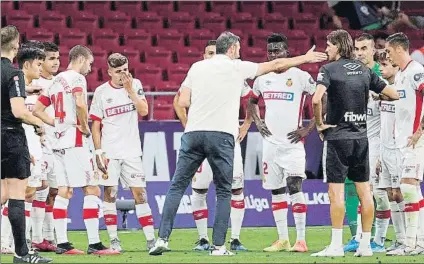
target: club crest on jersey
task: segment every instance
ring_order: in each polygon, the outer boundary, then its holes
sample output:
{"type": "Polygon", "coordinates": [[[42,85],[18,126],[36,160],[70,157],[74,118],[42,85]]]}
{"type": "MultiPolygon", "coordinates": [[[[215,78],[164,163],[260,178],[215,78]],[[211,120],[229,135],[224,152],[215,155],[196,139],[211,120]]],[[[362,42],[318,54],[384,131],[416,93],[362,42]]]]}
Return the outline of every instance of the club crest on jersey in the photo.
{"type": "Polygon", "coordinates": [[[291,78],[289,78],[286,83],[287,86],[290,87],[293,85],[293,82],[291,78]]]}
{"type": "Polygon", "coordinates": [[[280,100],[293,101],[294,99],[294,93],[290,92],[264,92],[263,95],[263,99],[266,100],[280,100]]]}
{"type": "Polygon", "coordinates": [[[133,103],[129,103],[129,104],[113,107],[106,109],[106,116],[109,117],[126,113],[131,112],[135,110],[135,107],[133,103]]]}
{"type": "Polygon", "coordinates": [[[401,99],[404,98],[406,98],[406,95],[405,90],[397,90],[398,94],[401,99]]]}

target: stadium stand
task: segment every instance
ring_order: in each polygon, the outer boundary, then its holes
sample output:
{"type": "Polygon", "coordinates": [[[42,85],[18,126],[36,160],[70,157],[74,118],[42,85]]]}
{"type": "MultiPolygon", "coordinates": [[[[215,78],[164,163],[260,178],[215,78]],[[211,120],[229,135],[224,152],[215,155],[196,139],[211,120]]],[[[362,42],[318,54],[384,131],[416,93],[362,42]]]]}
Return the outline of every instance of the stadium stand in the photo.
{"type": "MultiPolygon", "coordinates": [[[[11,24],[15,25],[23,35],[22,40],[33,39],[44,41],[53,41],[61,46],[61,71],[66,67],[69,48],[77,44],[88,45],[94,52],[96,69],[87,78],[92,91],[100,84],[108,79],[106,70],[106,57],[112,52],[124,52],[130,59],[130,68],[132,73],[143,82],[146,91],[176,91],[191,64],[202,59],[203,50],[206,42],[217,37],[222,31],[229,30],[241,37],[241,58],[257,62],[266,60],[266,36],[273,32],[281,32],[288,36],[291,56],[306,52],[315,43],[318,51],[325,49],[326,36],[333,26],[328,14],[329,8],[326,2],[279,2],[249,1],[238,2],[230,1],[202,2],[176,1],[114,1],[108,2],[84,1],[27,1],[23,2],[1,1],[2,25],[11,24]]],[[[171,102],[162,100],[154,100],[154,118],[161,119],[175,118],[171,102]]],[[[411,41],[411,50],[424,46],[424,30],[405,30],[411,41]]],[[[422,2],[404,2],[403,8],[408,15],[422,15],[424,8],[422,2]]],[[[320,65],[307,65],[302,68],[315,77],[320,65]]],[[[345,19],[341,18],[343,25],[349,24],[345,19]]],[[[359,31],[351,31],[352,35],[357,35],[359,31]]],[[[263,102],[260,106],[263,112],[263,102]]]]}

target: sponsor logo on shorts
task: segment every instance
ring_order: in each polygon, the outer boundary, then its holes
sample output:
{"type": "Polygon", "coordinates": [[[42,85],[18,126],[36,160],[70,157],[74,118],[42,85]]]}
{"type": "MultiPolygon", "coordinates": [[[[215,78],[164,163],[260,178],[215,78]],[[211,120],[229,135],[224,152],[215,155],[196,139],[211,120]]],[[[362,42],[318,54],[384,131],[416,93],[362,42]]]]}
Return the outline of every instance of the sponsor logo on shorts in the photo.
{"type": "Polygon", "coordinates": [[[294,93],[290,92],[264,92],[263,95],[263,99],[266,100],[280,100],[293,101],[294,99],[294,93]]]}
{"type": "Polygon", "coordinates": [[[130,178],[135,179],[135,178],[139,178],[143,181],[145,181],[145,175],[141,173],[134,173],[130,175],[130,178]]]}
{"type": "Polygon", "coordinates": [[[106,116],[109,117],[117,115],[123,114],[134,111],[136,109],[133,103],[129,103],[129,104],[113,107],[106,109],[106,116]]]}
{"type": "Polygon", "coordinates": [[[65,131],[61,131],[63,132],[54,132],[54,136],[58,139],[59,139],[65,136],[65,131]]]}

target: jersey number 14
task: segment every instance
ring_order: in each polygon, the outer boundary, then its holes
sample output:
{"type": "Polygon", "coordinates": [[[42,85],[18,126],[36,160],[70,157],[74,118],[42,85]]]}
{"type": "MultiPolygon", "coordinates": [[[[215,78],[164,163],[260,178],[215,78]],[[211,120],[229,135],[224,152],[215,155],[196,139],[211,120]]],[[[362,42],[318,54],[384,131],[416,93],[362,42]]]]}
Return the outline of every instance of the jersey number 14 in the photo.
{"type": "Polygon", "coordinates": [[[59,120],[59,123],[63,123],[66,116],[66,114],[63,109],[64,109],[64,103],[63,96],[63,92],[59,92],[59,93],[51,95],[51,100],[53,104],[55,113],[55,118],[59,120]]]}

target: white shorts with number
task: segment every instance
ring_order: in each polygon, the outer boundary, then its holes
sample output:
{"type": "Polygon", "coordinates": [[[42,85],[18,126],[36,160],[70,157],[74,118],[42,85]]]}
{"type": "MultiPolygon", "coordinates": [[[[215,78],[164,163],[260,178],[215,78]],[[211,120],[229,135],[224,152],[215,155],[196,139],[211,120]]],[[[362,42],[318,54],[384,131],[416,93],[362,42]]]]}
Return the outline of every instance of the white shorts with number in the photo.
{"type": "Polygon", "coordinates": [[[305,170],[306,162],[306,156],[303,143],[299,143],[291,145],[288,147],[284,145],[273,144],[266,140],[263,140],[263,188],[267,190],[275,190],[286,186],[287,177],[300,177],[304,179],[306,178],[305,170]]]}
{"type": "Polygon", "coordinates": [[[383,146],[381,150],[381,170],[379,180],[376,186],[383,189],[388,188],[400,188],[401,163],[401,154],[399,149],[390,149],[383,146]]]}
{"type": "Polygon", "coordinates": [[[107,186],[118,186],[119,180],[124,188],[133,187],[146,187],[146,180],[143,168],[142,159],[141,157],[132,157],[134,158],[122,159],[109,159],[107,170],[108,174],[108,179],[104,180],[101,176],[100,179],[100,185],[107,186]]]}
{"type": "Polygon", "coordinates": [[[54,171],[54,157],[53,153],[43,153],[43,162],[42,167],[43,179],[47,181],[50,188],[57,188],[56,175],[54,171]]]}
{"type": "Polygon", "coordinates": [[[414,148],[410,147],[406,147],[399,150],[401,154],[401,178],[409,178],[416,179],[420,181],[424,180],[423,179],[424,167],[424,145],[416,146],[414,148]]]}
{"type": "Polygon", "coordinates": [[[36,188],[42,186],[42,177],[43,179],[42,170],[42,160],[36,160],[34,166],[31,162],[30,168],[31,172],[31,176],[28,179],[28,187],[36,188]]]}
{"type": "Polygon", "coordinates": [[[377,161],[379,160],[380,156],[380,140],[377,136],[377,138],[368,138],[369,144],[368,143],[369,149],[369,157],[370,175],[369,179],[372,186],[378,186],[378,178],[376,173],[376,169],[377,161]]]}
{"type": "MultiPolygon", "coordinates": [[[[213,180],[213,173],[209,163],[206,159],[201,165],[196,173],[193,178],[192,183],[192,188],[199,189],[208,189],[210,184],[213,180]]],[[[244,178],[243,165],[241,151],[240,143],[236,143],[235,146],[234,161],[233,172],[233,176],[232,189],[239,189],[244,187],[244,178]]]]}
{"type": "Polygon", "coordinates": [[[98,176],[95,176],[94,171],[94,166],[91,152],[89,151],[88,147],[77,147],[73,148],[59,150],[54,150],[54,167],[56,175],[57,187],[73,187],[98,186],[98,176]]]}

